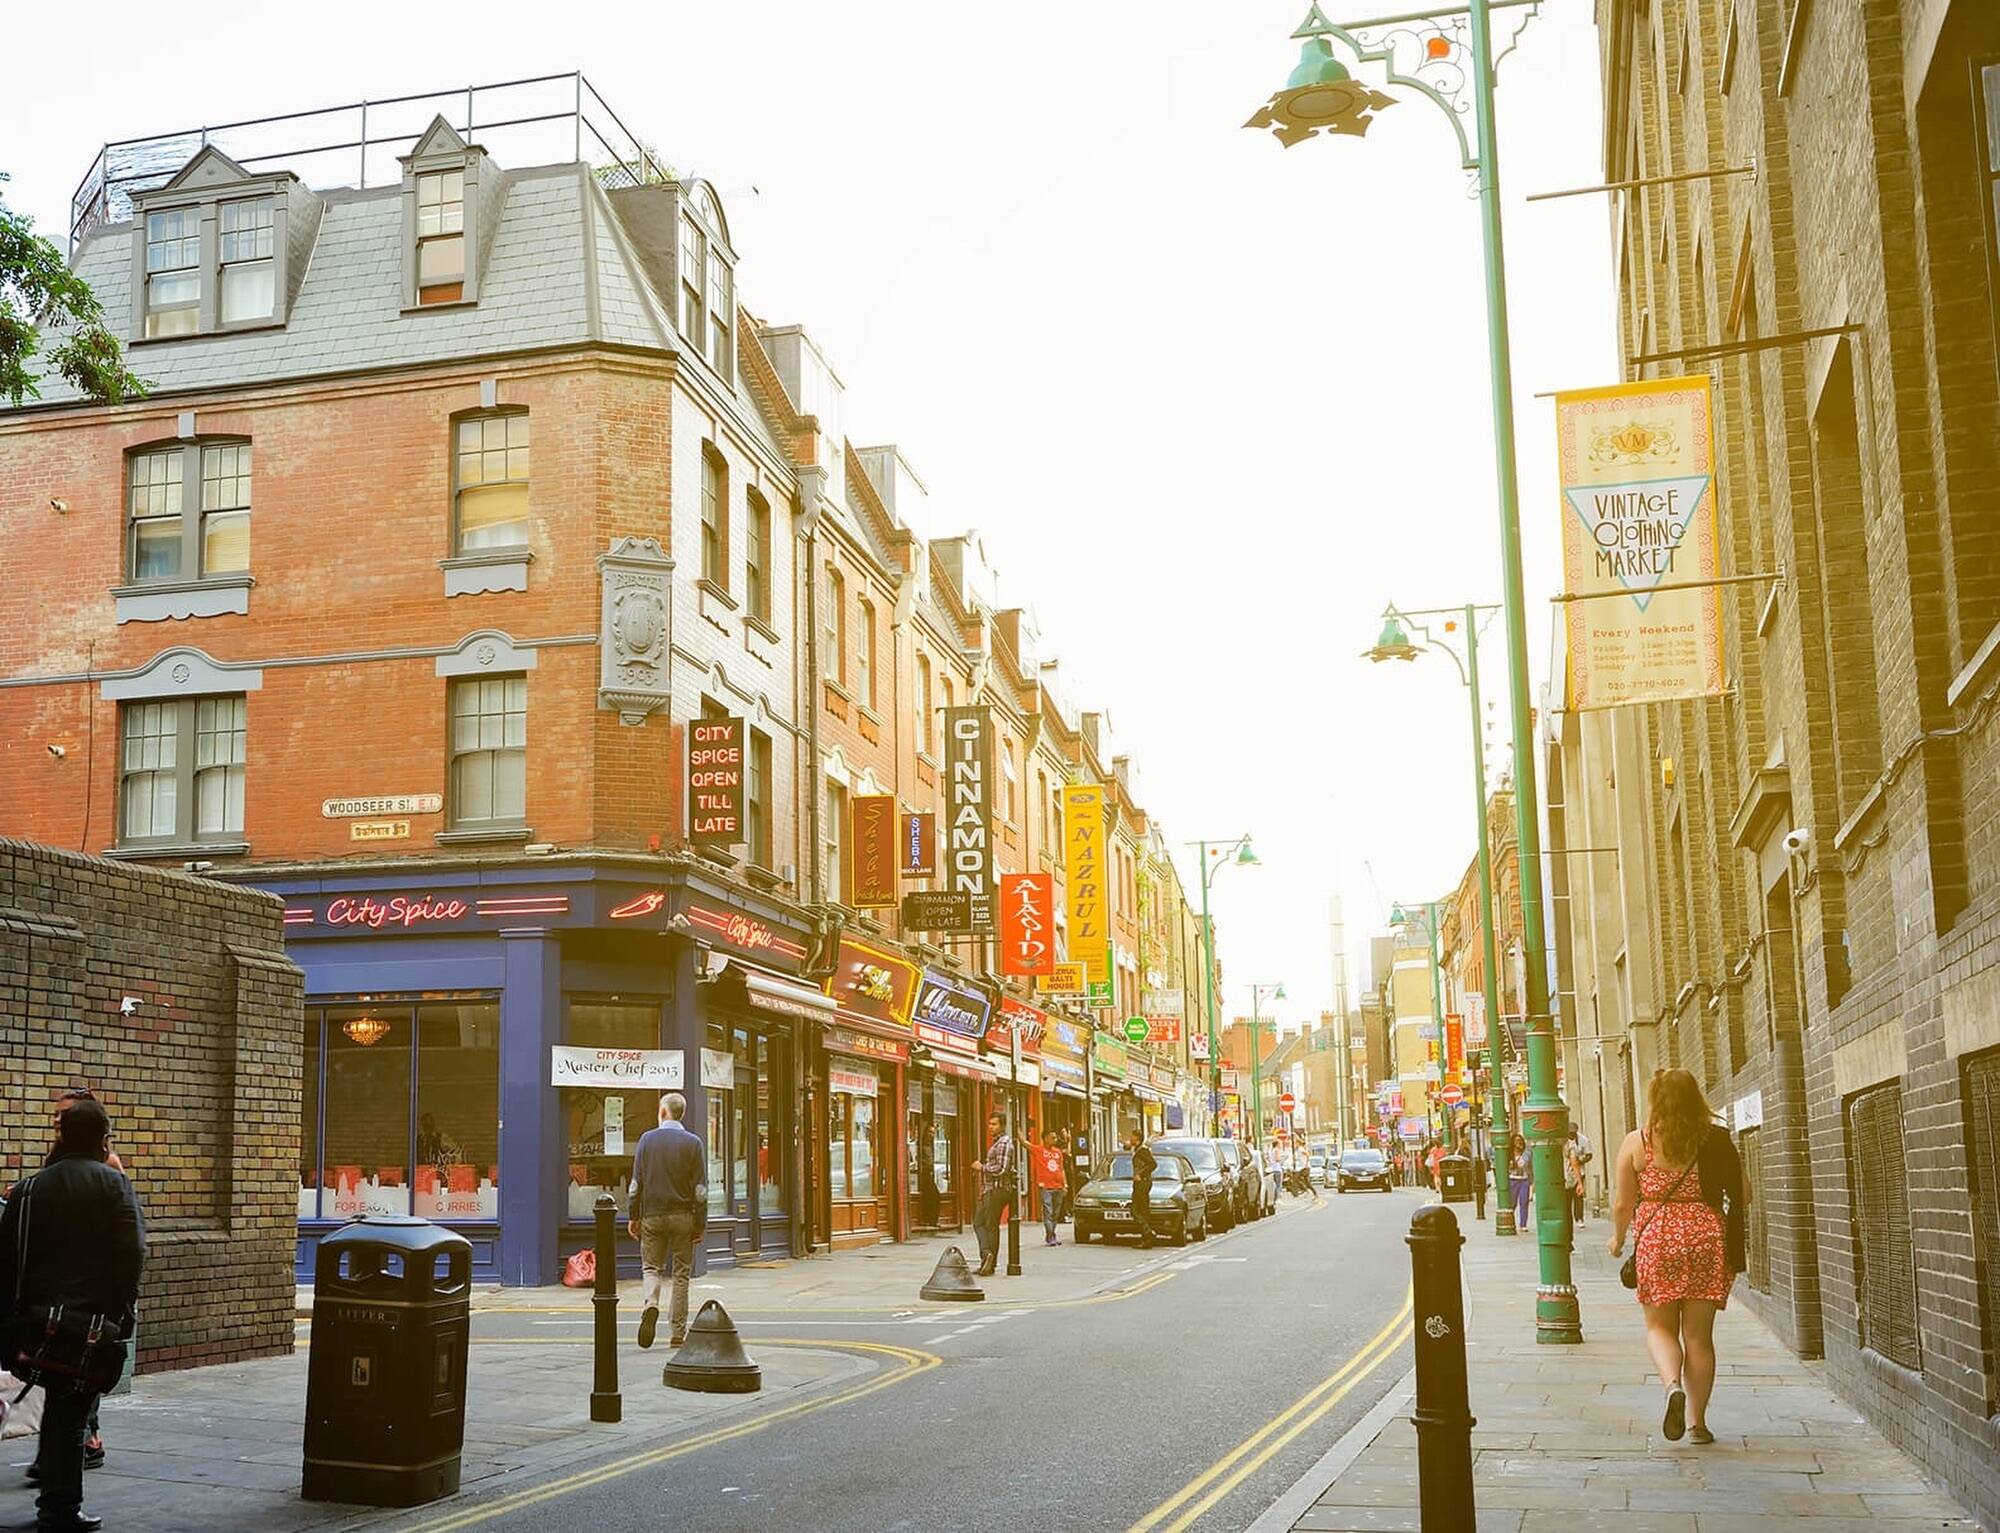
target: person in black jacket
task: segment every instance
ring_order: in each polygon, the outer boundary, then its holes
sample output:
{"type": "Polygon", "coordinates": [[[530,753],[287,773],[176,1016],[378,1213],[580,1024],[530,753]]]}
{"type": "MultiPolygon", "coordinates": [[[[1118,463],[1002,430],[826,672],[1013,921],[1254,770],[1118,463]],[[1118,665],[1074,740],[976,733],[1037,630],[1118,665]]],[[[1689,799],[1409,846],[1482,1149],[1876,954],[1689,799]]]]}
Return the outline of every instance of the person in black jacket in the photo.
{"type": "MultiPolygon", "coordinates": [[[[109,1165],[111,1130],[107,1114],[96,1100],[81,1100],[60,1115],[58,1151],[50,1163],[15,1189],[0,1217],[0,1338],[8,1338],[8,1361],[36,1311],[57,1307],[114,1319],[129,1337],[146,1250],[143,1218],[129,1180],[109,1165]]],[[[83,1446],[97,1401],[97,1392],[48,1380],[45,1385],[36,1527],[46,1533],[71,1533],[99,1528],[102,1520],[81,1513],[83,1446]]]]}
{"type": "Polygon", "coordinates": [[[1140,1236],[1139,1244],[1142,1249],[1154,1246],[1156,1241],[1150,1215],[1150,1190],[1158,1159],[1137,1129],[1128,1132],[1128,1149],[1130,1154],[1132,1174],[1131,1212],[1134,1224],[1140,1236]]]}

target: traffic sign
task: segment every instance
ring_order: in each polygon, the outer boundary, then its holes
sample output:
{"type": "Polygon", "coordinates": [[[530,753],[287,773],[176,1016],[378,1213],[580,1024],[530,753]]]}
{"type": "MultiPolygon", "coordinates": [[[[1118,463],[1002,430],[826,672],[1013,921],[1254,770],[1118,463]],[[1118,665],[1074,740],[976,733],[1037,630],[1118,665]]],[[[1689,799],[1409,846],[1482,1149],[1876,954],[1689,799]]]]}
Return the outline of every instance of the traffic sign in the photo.
{"type": "Polygon", "coordinates": [[[1448,1106],[1457,1106],[1463,1099],[1463,1092],[1461,1088],[1455,1085],[1445,1085],[1439,1093],[1440,1099],[1448,1106]]]}
{"type": "Polygon", "coordinates": [[[1281,1111],[1290,1115],[1296,1108],[1296,1099],[1294,1094],[1288,1091],[1281,1094],[1278,1099],[1278,1106],[1281,1111]]]}
{"type": "Polygon", "coordinates": [[[1124,1024],[1124,1034],[1128,1042],[1136,1045],[1146,1043],[1150,1034],[1150,1025],[1144,1016],[1132,1016],[1127,1018],[1124,1024]]]}

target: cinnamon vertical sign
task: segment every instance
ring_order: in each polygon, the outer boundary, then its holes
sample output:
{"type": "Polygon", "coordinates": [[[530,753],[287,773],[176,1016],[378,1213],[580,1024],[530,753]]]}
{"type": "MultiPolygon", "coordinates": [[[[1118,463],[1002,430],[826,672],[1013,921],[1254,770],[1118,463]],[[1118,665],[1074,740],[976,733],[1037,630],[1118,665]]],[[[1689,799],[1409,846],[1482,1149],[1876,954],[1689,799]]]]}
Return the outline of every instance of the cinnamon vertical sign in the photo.
{"type": "Polygon", "coordinates": [[[745,722],[737,717],[690,719],[685,728],[690,839],[696,846],[729,847],[745,842],[745,722]]]}
{"type": "Polygon", "coordinates": [[[898,903],[898,863],[899,825],[895,798],[889,795],[865,795],[850,799],[848,847],[849,862],[847,886],[850,904],[857,909],[894,908],[898,903]]]}
{"type": "Polygon", "coordinates": [[[1011,976],[1040,976],[1054,973],[1055,964],[1053,908],[1054,900],[1053,875],[1048,873],[1006,873],[999,879],[999,953],[1001,974],[1011,976]]]}

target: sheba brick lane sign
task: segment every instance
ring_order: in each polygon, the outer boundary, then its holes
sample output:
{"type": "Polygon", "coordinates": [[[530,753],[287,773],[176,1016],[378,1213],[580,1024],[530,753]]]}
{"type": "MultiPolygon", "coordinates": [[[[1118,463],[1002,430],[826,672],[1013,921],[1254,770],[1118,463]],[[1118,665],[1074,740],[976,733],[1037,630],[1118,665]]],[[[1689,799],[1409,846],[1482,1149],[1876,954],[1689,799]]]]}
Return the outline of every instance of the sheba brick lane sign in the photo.
{"type": "Polygon", "coordinates": [[[745,810],[744,773],[745,726],[742,718],[691,718],[685,727],[690,838],[697,846],[727,847],[742,844],[746,839],[743,825],[745,810]]]}

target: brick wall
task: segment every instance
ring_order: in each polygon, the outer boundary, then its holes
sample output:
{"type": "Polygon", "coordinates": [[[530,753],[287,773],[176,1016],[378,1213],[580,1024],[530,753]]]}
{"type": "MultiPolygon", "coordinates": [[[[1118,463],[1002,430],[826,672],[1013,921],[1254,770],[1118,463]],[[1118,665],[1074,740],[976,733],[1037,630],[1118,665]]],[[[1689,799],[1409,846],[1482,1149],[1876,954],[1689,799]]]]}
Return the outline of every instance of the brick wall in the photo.
{"type": "Polygon", "coordinates": [[[16,841],[0,839],[0,1147],[0,1175],[9,1183],[38,1164],[49,1139],[51,1102],[72,1085],[90,1085],[107,1104],[115,1139],[150,1225],[150,1256],[142,1284],[138,1368],[144,1372],[288,1352],[292,1345],[297,1161],[299,1154],[302,975],[282,953],[281,902],[270,896],[16,841]],[[121,999],[141,1002],[132,1016],[121,1015],[121,999]]]}

